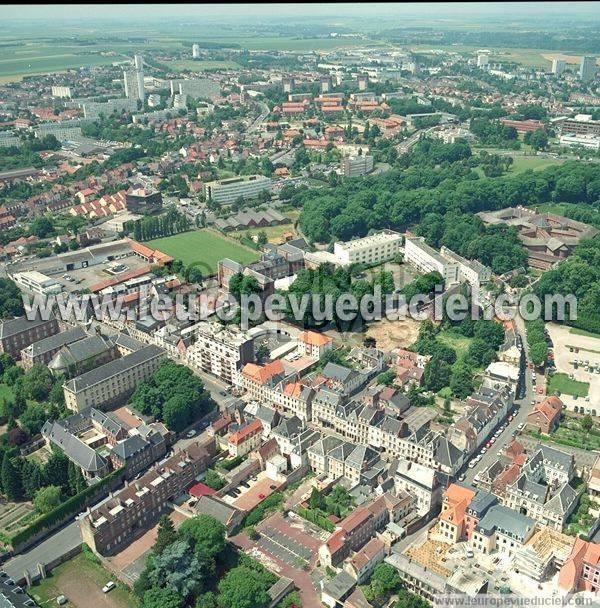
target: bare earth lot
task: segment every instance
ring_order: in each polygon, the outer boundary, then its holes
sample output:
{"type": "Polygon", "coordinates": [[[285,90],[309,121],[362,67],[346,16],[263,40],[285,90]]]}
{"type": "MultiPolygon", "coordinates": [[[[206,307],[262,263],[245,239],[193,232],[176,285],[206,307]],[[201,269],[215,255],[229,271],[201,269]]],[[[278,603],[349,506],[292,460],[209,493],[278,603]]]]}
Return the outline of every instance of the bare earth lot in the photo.
{"type": "Polygon", "coordinates": [[[377,348],[384,350],[391,350],[397,348],[406,348],[415,342],[418,336],[420,322],[413,319],[408,318],[402,321],[389,321],[385,319],[379,322],[372,324],[367,331],[366,336],[375,338],[377,342],[377,348]]]}

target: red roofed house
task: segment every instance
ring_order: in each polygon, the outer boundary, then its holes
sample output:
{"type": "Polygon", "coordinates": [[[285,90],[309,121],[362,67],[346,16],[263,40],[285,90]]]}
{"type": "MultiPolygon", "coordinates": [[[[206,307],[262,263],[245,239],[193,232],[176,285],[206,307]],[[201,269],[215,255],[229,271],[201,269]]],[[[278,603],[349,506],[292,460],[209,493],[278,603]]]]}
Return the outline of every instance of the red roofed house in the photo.
{"type": "Polygon", "coordinates": [[[587,542],[581,538],[577,538],[574,544],[571,554],[559,572],[558,584],[560,588],[570,592],[574,592],[585,590],[597,594],[600,590],[600,544],[591,542],[587,542]]]}
{"type": "Polygon", "coordinates": [[[386,546],[379,538],[373,538],[361,549],[358,551],[346,565],[346,569],[357,581],[359,585],[365,582],[371,575],[376,565],[382,562],[386,554],[386,546]]]}
{"type": "Polygon", "coordinates": [[[318,359],[326,352],[332,349],[332,339],[324,334],[317,332],[308,330],[301,333],[298,338],[298,341],[305,354],[310,357],[318,359]]]}
{"type": "Polygon", "coordinates": [[[544,400],[534,405],[528,414],[526,420],[526,427],[533,429],[545,434],[549,434],[556,429],[560,421],[563,407],[563,403],[557,396],[549,396],[544,400]]]}
{"type": "Polygon", "coordinates": [[[260,365],[252,363],[247,363],[242,369],[241,373],[243,386],[249,393],[252,398],[260,401],[263,396],[265,386],[272,386],[277,382],[283,379],[285,371],[281,360],[277,359],[264,365],[260,365]]]}
{"type": "Polygon", "coordinates": [[[243,456],[252,451],[258,448],[261,443],[262,422],[258,419],[254,419],[241,428],[231,433],[228,439],[228,450],[231,457],[236,457],[243,456]]]}
{"type": "Polygon", "coordinates": [[[77,198],[80,202],[82,204],[92,201],[96,196],[96,191],[91,188],[85,188],[75,194],[75,198],[77,198]]]}
{"type": "Polygon", "coordinates": [[[405,515],[411,504],[411,499],[402,500],[386,492],[369,504],[358,508],[349,515],[341,522],[340,526],[319,549],[320,566],[335,566],[343,561],[353,551],[357,551],[362,547],[373,537],[374,533],[391,522],[396,522],[405,515]]]}
{"type": "Polygon", "coordinates": [[[203,483],[199,482],[189,488],[188,493],[191,497],[200,498],[203,496],[210,496],[216,494],[217,491],[203,483]]]}
{"type": "Polygon", "coordinates": [[[444,540],[450,544],[454,544],[466,536],[466,514],[467,508],[477,492],[457,484],[450,484],[446,490],[442,503],[442,510],[439,517],[439,533],[444,540]]]}

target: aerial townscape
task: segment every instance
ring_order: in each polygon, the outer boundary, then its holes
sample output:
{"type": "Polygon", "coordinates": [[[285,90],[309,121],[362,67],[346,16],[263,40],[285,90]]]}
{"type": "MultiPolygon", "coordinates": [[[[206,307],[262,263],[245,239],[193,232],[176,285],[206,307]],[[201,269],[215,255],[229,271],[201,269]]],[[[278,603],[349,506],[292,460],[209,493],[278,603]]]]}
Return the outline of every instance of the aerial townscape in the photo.
{"type": "Polygon", "coordinates": [[[600,2],[508,3],[13,5],[0,10],[0,607],[147,608],[423,608],[481,600],[484,605],[600,605],[600,2]]]}

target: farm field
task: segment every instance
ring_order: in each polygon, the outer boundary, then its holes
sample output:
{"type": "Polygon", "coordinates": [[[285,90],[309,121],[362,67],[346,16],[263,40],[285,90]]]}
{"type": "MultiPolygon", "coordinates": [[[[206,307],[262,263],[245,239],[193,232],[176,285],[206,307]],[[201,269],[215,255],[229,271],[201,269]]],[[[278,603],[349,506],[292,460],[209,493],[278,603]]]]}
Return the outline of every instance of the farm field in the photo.
{"type": "MultiPolygon", "coordinates": [[[[570,64],[578,64],[581,55],[573,55],[555,51],[549,49],[525,48],[486,47],[491,51],[490,58],[492,61],[496,60],[505,62],[512,61],[520,64],[525,67],[542,67],[549,68],[551,63],[554,58],[561,58],[566,60],[570,64]]],[[[422,52],[435,49],[449,51],[453,51],[460,54],[475,54],[480,47],[475,45],[439,45],[433,44],[411,45],[411,50],[422,52]]]]}
{"type": "Polygon", "coordinates": [[[108,608],[134,608],[138,606],[138,602],[134,595],[126,589],[122,583],[117,583],[117,587],[105,595],[102,591],[102,587],[113,578],[109,572],[82,553],[70,560],[54,568],[49,576],[34,586],[29,588],[29,592],[39,605],[56,605],[56,598],[60,595],[64,595],[68,601],[67,608],[86,608],[90,606],[102,606],[108,608]]]}
{"type": "Polygon", "coordinates": [[[199,71],[213,69],[233,69],[239,67],[239,65],[233,61],[205,60],[175,60],[169,62],[165,61],[163,64],[179,71],[199,71]]]}
{"type": "Polygon", "coordinates": [[[241,263],[249,263],[259,259],[258,253],[210,229],[202,229],[162,238],[155,239],[147,242],[147,245],[181,260],[184,264],[201,263],[201,268],[206,267],[206,274],[216,272],[218,261],[226,257],[241,263]]]}
{"type": "Polygon", "coordinates": [[[0,58],[0,77],[3,81],[20,80],[23,76],[44,73],[55,72],[99,65],[109,65],[116,62],[124,61],[128,58],[118,51],[104,47],[73,45],[69,46],[61,45],[26,43],[27,44],[4,47],[0,58]],[[110,51],[114,51],[108,55],[101,55],[99,51],[110,51]]]}

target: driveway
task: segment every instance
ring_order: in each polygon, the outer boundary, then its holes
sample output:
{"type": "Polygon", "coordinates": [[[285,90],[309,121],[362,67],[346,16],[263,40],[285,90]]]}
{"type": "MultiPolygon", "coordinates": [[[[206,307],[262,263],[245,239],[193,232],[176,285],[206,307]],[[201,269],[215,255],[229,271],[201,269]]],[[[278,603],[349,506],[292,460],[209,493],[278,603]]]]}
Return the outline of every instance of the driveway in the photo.
{"type": "Polygon", "coordinates": [[[253,557],[261,554],[265,555],[267,561],[276,566],[278,572],[282,575],[288,577],[293,580],[295,585],[298,589],[303,608],[322,608],[322,604],[320,600],[320,593],[317,593],[311,577],[309,573],[296,567],[291,566],[279,557],[272,554],[270,550],[250,540],[246,534],[242,533],[230,538],[231,542],[237,547],[253,557]]]}

